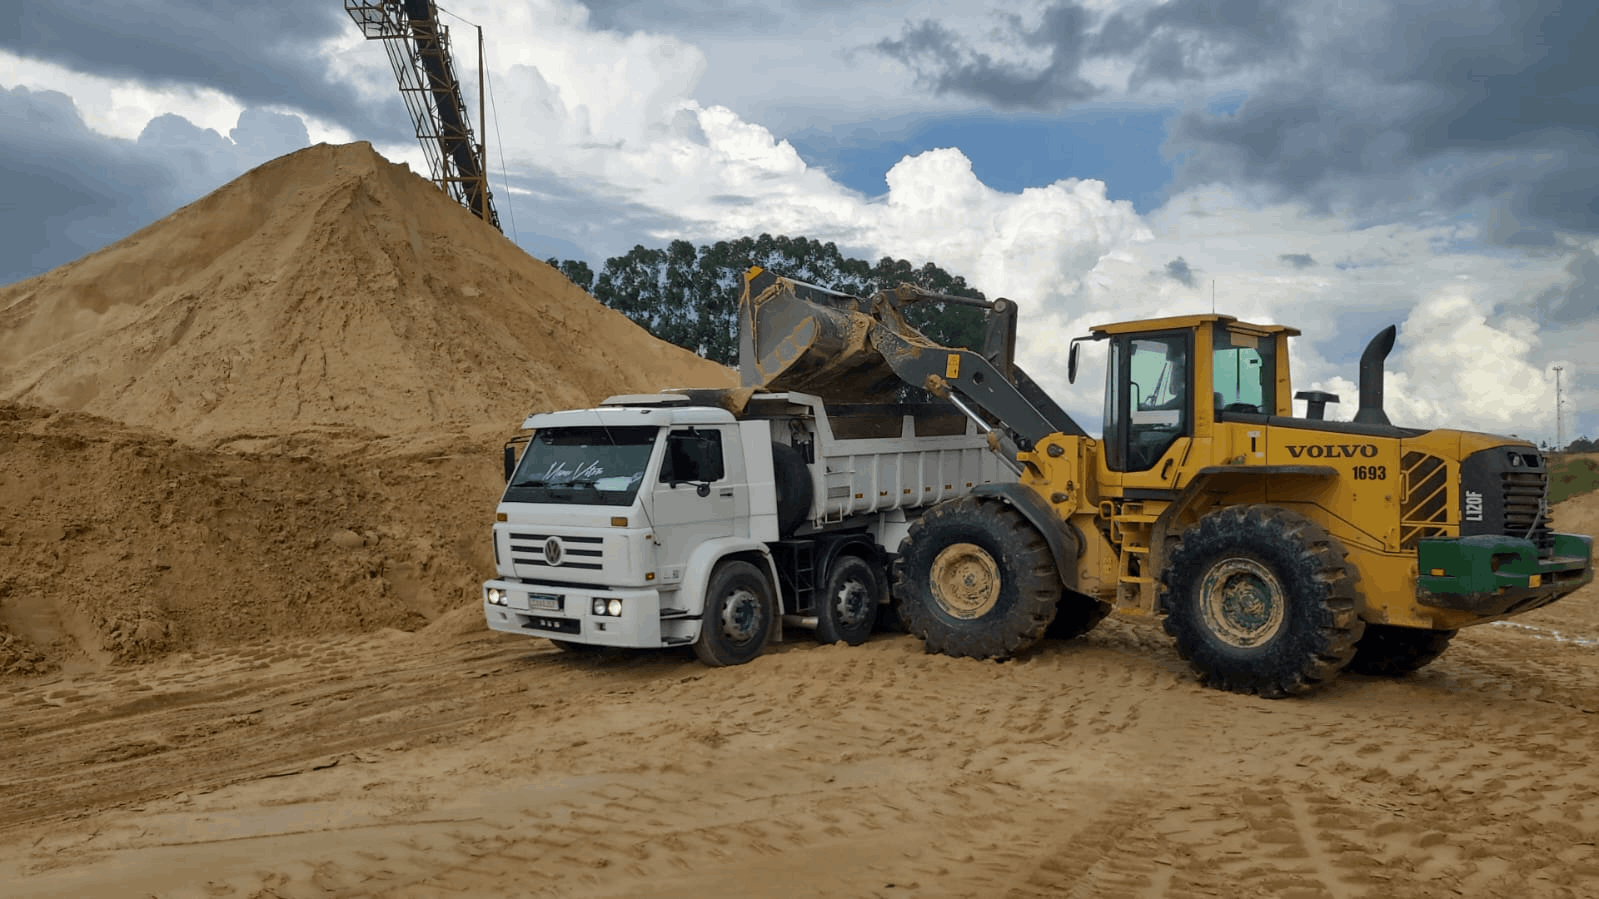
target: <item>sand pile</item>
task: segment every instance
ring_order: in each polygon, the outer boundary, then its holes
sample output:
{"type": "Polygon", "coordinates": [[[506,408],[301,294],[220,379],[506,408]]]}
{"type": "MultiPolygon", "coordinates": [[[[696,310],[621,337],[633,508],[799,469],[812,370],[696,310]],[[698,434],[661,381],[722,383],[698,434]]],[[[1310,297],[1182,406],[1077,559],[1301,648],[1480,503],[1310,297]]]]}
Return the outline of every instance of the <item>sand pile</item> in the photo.
{"type": "Polygon", "coordinates": [[[149,660],[179,650],[231,645],[298,635],[420,628],[452,608],[476,603],[479,582],[494,569],[487,535],[500,486],[497,453],[472,442],[413,454],[329,460],[311,444],[266,454],[218,451],[188,446],[169,437],[87,415],[0,403],[0,643],[0,677],[149,660]]]}
{"type": "Polygon", "coordinates": [[[350,435],[503,434],[529,411],[584,405],[610,394],[679,386],[717,386],[734,381],[726,369],[651,337],[622,316],[602,306],[404,167],[388,163],[365,142],[341,146],[319,145],[270,162],[137,233],[88,257],[0,291],[0,399],[86,412],[163,431],[191,443],[214,444],[266,434],[318,432],[350,435]]]}
{"type": "Polygon", "coordinates": [[[308,634],[419,628],[450,609],[476,603],[479,583],[493,571],[488,534],[501,483],[499,444],[530,411],[590,404],[610,394],[734,383],[731,371],[651,337],[453,203],[432,185],[360,144],[314,147],[268,163],[117,244],[41,276],[0,289],[0,676],[154,658],[178,650],[308,634]]]}

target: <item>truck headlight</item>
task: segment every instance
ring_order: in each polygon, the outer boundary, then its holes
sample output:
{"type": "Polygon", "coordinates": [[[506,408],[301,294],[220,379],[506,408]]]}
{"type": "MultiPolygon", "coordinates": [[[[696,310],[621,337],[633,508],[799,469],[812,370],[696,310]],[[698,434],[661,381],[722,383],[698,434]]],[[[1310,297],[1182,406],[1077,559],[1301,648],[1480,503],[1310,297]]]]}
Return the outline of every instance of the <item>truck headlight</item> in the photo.
{"type": "Polygon", "coordinates": [[[606,601],[602,598],[594,598],[592,606],[593,615],[603,616],[607,614],[606,607],[606,601]]]}
{"type": "Polygon", "coordinates": [[[487,591],[487,599],[491,604],[502,605],[506,605],[506,594],[504,590],[497,588],[489,588],[487,591]]]}
{"type": "Polygon", "coordinates": [[[621,599],[610,599],[607,605],[607,611],[610,616],[617,617],[621,617],[623,606],[621,599]]]}

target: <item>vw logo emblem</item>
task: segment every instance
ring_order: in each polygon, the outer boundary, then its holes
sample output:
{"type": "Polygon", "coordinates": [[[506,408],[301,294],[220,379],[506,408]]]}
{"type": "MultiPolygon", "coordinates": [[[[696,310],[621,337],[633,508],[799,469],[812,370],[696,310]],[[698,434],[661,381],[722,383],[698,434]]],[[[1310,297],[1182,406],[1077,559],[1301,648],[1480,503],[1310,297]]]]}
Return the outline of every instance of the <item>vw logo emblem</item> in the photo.
{"type": "Polygon", "coordinates": [[[559,565],[561,561],[563,553],[563,546],[556,537],[549,537],[544,544],[544,554],[547,564],[554,566],[559,565]]]}

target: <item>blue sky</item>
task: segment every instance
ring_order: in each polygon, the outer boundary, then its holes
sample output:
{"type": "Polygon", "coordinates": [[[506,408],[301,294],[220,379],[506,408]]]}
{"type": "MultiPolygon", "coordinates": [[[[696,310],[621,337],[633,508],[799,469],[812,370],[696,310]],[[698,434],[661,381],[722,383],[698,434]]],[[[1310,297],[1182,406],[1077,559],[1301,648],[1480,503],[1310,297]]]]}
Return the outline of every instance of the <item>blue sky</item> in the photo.
{"type": "Polygon", "coordinates": [[[806,162],[829,172],[839,183],[872,197],[886,191],[884,175],[901,158],[941,147],[959,147],[970,160],[976,178],[996,190],[1015,192],[1072,177],[1104,181],[1109,198],[1131,201],[1139,212],[1147,212],[1160,205],[1173,178],[1176,165],[1160,151],[1169,120],[1177,110],[1129,107],[1075,110],[1068,115],[969,113],[935,117],[907,116],[835,124],[826,128],[808,127],[785,136],[806,162]]]}
{"type": "MultiPolygon", "coordinates": [[[[1456,426],[1550,440],[1555,435],[1553,366],[1564,366],[1566,433],[1599,436],[1599,216],[1599,60],[1599,5],[1568,0],[1003,0],[988,5],[820,0],[475,0],[445,4],[461,68],[476,70],[474,22],[485,26],[493,104],[487,133],[497,201],[508,234],[532,254],[603,260],[633,247],[772,232],[830,240],[859,255],[931,260],[1022,306],[1022,360],[1072,413],[1097,420],[1097,382],[1064,383],[1064,353],[1071,337],[1100,322],[1208,309],[1214,287],[1220,312],[1296,325],[1295,383],[1348,396],[1333,415],[1353,414],[1354,360],[1372,333],[1397,323],[1400,341],[1389,361],[1389,415],[1404,424],[1456,426]]],[[[426,170],[381,47],[363,39],[335,0],[288,0],[269,8],[242,2],[20,0],[0,11],[0,283],[26,279],[118,239],[274,156],[317,142],[369,141],[388,158],[426,170]]]]}

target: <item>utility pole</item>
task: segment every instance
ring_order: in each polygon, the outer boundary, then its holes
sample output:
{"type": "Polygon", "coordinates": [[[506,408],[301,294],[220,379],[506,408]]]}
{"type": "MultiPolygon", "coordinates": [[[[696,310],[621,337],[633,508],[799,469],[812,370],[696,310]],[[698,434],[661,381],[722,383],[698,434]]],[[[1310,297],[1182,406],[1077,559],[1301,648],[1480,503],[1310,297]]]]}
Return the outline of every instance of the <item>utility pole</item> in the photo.
{"type": "Polygon", "coordinates": [[[1561,452],[1564,445],[1563,434],[1562,407],[1561,380],[1562,366],[1554,366],[1553,370],[1556,375],[1556,386],[1557,438],[1555,452],[1561,452]]]}

